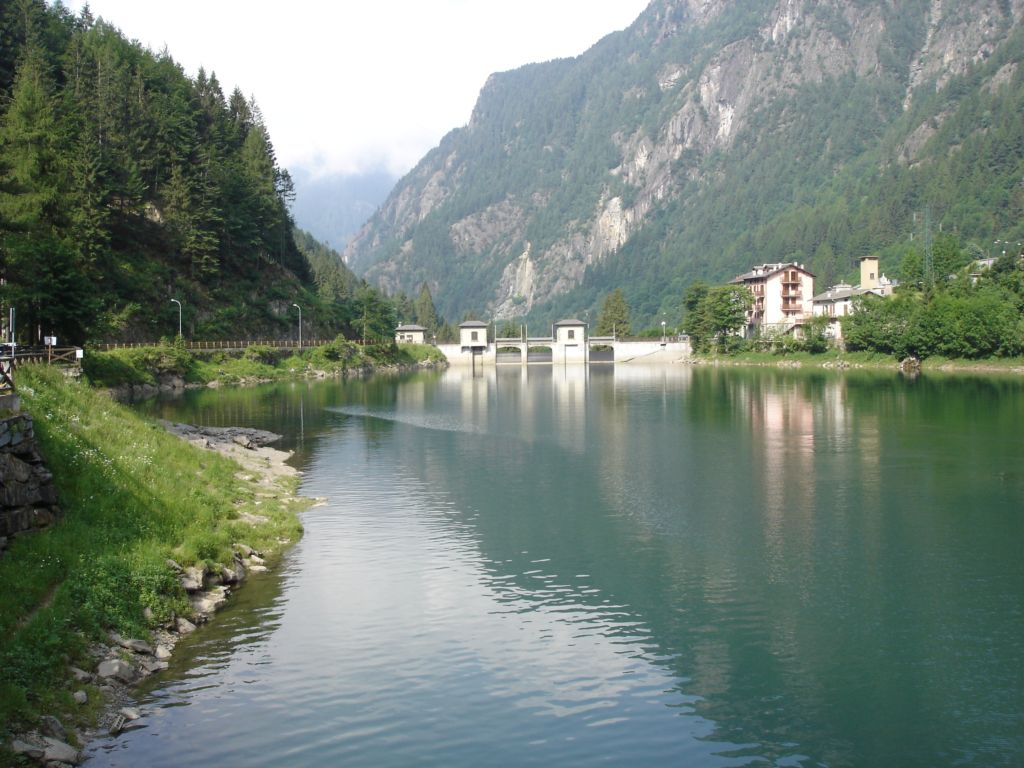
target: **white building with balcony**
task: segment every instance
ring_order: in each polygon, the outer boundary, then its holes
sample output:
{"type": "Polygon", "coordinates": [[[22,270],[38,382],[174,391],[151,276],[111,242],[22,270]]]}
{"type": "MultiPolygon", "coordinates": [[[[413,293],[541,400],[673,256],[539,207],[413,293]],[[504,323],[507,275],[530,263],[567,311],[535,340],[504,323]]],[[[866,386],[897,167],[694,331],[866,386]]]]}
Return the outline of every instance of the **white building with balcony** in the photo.
{"type": "Polygon", "coordinates": [[[753,302],[747,313],[745,334],[748,338],[759,335],[777,335],[791,333],[798,333],[805,320],[811,317],[814,282],[814,275],[801,264],[793,263],[761,264],[733,279],[730,284],[745,285],[752,294],[753,302]]]}

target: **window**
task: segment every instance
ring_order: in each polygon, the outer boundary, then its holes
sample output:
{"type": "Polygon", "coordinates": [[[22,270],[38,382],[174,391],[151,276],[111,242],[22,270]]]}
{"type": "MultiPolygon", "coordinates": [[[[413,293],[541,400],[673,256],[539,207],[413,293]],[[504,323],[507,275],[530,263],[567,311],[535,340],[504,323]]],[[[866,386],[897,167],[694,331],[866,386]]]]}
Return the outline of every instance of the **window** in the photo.
{"type": "Polygon", "coordinates": [[[568,332],[568,339],[571,339],[569,340],[575,339],[575,330],[573,329],[569,329],[568,332]]]}
{"type": "Polygon", "coordinates": [[[473,341],[477,341],[478,339],[478,332],[476,331],[472,331],[471,334],[471,340],[473,341]]]}

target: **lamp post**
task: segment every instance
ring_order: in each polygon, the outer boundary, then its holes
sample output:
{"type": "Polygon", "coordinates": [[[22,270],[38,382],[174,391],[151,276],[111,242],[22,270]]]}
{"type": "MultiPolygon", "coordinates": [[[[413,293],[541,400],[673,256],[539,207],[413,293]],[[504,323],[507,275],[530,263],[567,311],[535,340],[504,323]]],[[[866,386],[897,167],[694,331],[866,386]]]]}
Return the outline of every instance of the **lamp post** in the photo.
{"type": "Polygon", "coordinates": [[[662,344],[666,344],[666,321],[662,319],[661,323],[662,329],[662,344]]]}
{"type": "Polygon", "coordinates": [[[182,336],[182,305],[180,301],[174,298],[173,297],[170,301],[177,304],[178,308],[178,337],[181,338],[182,336]]]}
{"type": "Polygon", "coordinates": [[[298,310],[299,317],[298,324],[298,344],[300,351],[302,347],[302,312],[301,308],[296,302],[291,305],[298,310]]]}

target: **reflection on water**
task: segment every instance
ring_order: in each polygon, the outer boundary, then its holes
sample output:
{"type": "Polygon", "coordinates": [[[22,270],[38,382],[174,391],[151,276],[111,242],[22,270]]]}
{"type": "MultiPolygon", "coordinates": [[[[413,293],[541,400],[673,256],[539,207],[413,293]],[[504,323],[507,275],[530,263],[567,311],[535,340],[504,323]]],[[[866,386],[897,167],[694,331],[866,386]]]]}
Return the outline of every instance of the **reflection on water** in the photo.
{"type": "Polygon", "coordinates": [[[244,589],[234,610],[192,639],[145,700],[155,711],[144,728],[93,747],[95,765],[588,765],[599,762],[651,765],[1015,765],[1024,747],[1020,702],[1024,697],[1024,570],[1020,556],[1024,491],[1024,391],[1018,380],[902,378],[883,374],[618,367],[555,366],[444,372],[362,382],[329,382],[191,394],[183,401],[147,406],[165,417],[201,423],[246,424],[283,432],[305,474],[304,491],[330,500],[305,514],[305,535],[274,576],[244,589]]]}

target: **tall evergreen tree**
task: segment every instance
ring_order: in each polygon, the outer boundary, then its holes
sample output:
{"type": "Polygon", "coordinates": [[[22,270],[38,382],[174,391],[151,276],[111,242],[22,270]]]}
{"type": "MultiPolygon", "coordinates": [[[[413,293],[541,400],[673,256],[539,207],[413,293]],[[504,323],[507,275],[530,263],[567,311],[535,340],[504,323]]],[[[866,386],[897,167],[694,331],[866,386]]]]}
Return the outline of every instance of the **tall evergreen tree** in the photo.
{"type": "Polygon", "coordinates": [[[620,337],[629,336],[631,332],[630,323],[630,310],[621,290],[617,288],[605,297],[595,331],[596,335],[605,336],[614,334],[620,337]]]}
{"type": "Polygon", "coordinates": [[[440,323],[439,319],[428,284],[424,282],[414,303],[415,317],[417,323],[427,329],[428,335],[436,334],[440,323]]]}

